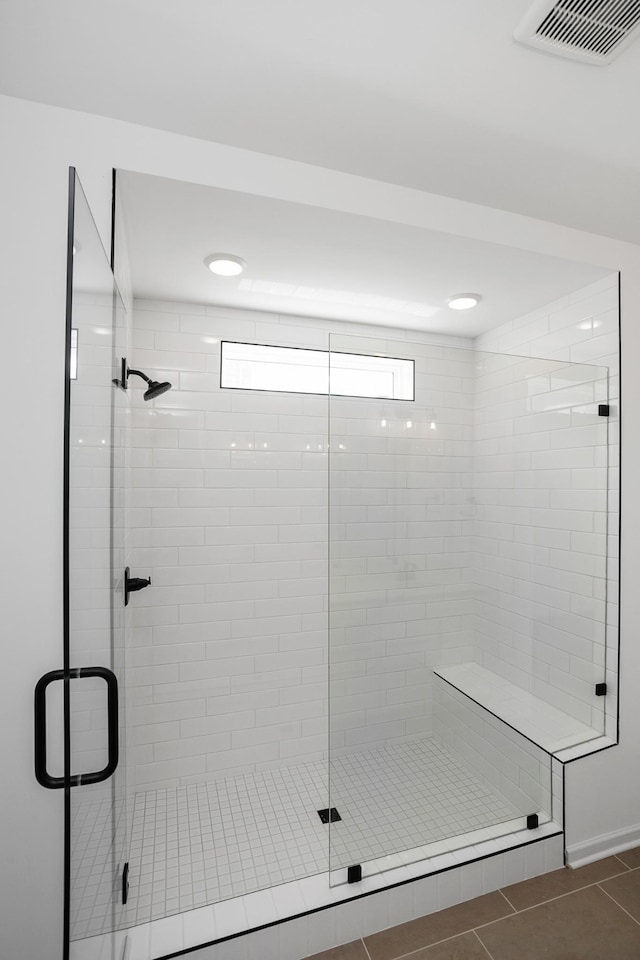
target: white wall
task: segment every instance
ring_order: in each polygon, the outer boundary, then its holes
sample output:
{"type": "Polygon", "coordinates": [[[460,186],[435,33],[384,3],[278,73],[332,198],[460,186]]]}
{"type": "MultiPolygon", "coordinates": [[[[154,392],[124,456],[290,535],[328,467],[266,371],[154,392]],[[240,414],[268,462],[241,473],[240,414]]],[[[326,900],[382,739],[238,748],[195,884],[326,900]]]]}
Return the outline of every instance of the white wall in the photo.
{"type": "Polygon", "coordinates": [[[635,544],[640,528],[640,505],[632,495],[640,466],[640,437],[633,426],[640,412],[640,381],[635,372],[635,358],[640,352],[640,329],[632,323],[640,296],[640,250],[634,246],[512,214],[339,173],[102,118],[1,97],[0,110],[5,147],[0,157],[2,194],[1,262],[7,267],[0,295],[7,358],[2,380],[6,458],[1,476],[3,512],[2,630],[5,647],[0,701],[5,719],[0,731],[3,768],[12,774],[0,795],[3,861],[0,895],[2,959],[53,960],[61,955],[62,877],[62,798],[40,788],[33,777],[32,700],[34,683],[44,671],[61,666],[61,546],[63,376],[67,177],[68,164],[77,166],[104,239],[108,239],[112,166],[329,207],[493,241],[622,270],[623,374],[626,431],[623,477],[626,534],[622,544],[622,595],[623,667],[620,747],[572,765],[568,772],[567,828],[570,842],[575,843],[625,827],[640,836],[640,709],[636,694],[640,673],[640,649],[634,641],[640,611],[635,544]],[[24,359],[39,391],[29,391],[24,359]]]}

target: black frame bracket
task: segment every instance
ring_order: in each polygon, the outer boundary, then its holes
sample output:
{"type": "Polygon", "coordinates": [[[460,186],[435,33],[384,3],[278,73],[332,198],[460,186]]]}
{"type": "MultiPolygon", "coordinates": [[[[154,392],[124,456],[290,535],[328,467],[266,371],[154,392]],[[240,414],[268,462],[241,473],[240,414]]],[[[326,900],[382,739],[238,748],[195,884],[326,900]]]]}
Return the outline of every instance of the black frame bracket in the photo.
{"type": "Polygon", "coordinates": [[[124,865],[122,875],[122,904],[126,905],[128,899],[129,891],[129,860],[124,865]]]}

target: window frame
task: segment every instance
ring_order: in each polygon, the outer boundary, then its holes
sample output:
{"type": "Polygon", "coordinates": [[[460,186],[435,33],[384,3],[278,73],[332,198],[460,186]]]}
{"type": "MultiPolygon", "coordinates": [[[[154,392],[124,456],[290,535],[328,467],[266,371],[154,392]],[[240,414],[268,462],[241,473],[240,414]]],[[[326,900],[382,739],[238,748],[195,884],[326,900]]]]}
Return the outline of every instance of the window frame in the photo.
{"type": "Polygon", "coordinates": [[[278,389],[231,386],[223,384],[224,345],[228,344],[244,346],[260,347],[268,349],[291,350],[303,351],[307,353],[320,353],[329,356],[333,354],[358,357],[378,357],[378,354],[362,354],[351,351],[326,349],[257,342],[220,340],[219,386],[221,390],[242,390],[248,392],[295,394],[302,396],[340,397],[358,400],[375,400],[389,402],[411,403],[415,402],[416,384],[415,360],[410,358],[382,355],[383,359],[411,364],[411,397],[405,398],[337,393],[325,391],[276,390],[278,389]]]}

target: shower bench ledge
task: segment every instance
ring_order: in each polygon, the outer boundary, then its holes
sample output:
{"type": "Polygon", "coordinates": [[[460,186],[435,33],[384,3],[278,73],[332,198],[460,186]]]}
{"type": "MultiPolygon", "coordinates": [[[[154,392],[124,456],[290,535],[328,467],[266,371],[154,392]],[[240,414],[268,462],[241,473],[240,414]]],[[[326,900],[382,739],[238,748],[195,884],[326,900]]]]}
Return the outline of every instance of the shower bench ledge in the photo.
{"type": "Polygon", "coordinates": [[[451,666],[437,668],[434,672],[436,676],[450,685],[547,752],[563,762],[615,745],[615,741],[529,692],[474,662],[468,662],[451,666]]]}

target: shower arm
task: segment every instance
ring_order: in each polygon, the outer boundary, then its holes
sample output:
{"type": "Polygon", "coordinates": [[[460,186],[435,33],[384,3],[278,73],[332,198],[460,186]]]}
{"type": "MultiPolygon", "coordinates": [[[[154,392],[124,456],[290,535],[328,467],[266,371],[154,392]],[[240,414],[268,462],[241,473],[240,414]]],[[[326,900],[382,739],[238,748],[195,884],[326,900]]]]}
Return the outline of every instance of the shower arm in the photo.
{"type": "Polygon", "coordinates": [[[131,375],[135,375],[141,377],[148,385],[152,382],[150,377],[149,377],[141,371],[127,367],[127,357],[121,357],[121,375],[120,379],[114,378],[112,382],[117,386],[120,386],[123,390],[128,390],[128,377],[131,375]]]}
{"type": "Polygon", "coordinates": [[[132,375],[140,376],[145,382],[149,384],[152,382],[150,377],[149,377],[141,371],[131,368],[127,368],[127,378],[132,375]]]}
{"type": "Polygon", "coordinates": [[[132,375],[139,377],[147,384],[147,388],[144,392],[143,397],[145,401],[152,400],[165,393],[172,388],[172,384],[167,381],[159,382],[154,380],[140,370],[127,367],[127,358],[121,357],[121,375],[120,379],[114,378],[112,382],[124,390],[128,390],[128,378],[132,375]]]}

